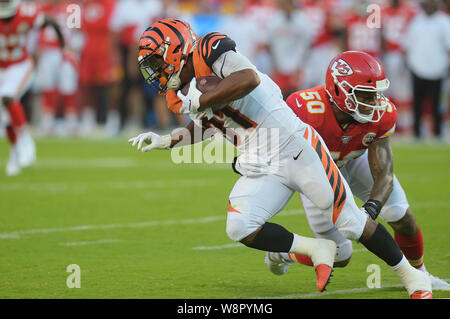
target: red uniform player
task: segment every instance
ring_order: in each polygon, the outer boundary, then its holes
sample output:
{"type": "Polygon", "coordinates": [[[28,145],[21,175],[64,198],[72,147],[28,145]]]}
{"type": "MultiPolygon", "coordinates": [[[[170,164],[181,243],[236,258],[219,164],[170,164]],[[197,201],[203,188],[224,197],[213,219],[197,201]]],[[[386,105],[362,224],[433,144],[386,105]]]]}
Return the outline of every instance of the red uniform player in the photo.
{"type": "Polygon", "coordinates": [[[381,39],[381,26],[368,26],[372,21],[369,17],[369,12],[367,12],[368,4],[363,1],[360,3],[356,4],[356,9],[349,12],[347,17],[345,20],[345,46],[346,50],[356,50],[365,52],[375,57],[380,57],[382,52],[381,39]]]}
{"type": "MultiPolygon", "coordinates": [[[[388,137],[394,132],[397,115],[396,107],[382,94],[390,86],[382,67],[376,59],[365,53],[356,51],[349,51],[341,54],[332,60],[327,71],[326,85],[296,92],[289,96],[287,104],[301,120],[313,127],[322,137],[345,179],[356,196],[365,203],[363,207],[373,220],[379,215],[393,228],[395,239],[405,256],[414,267],[426,272],[423,260],[423,238],[419,227],[409,206],[405,193],[393,172],[393,159],[388,137]]],[[[333,239],[338,242],[338,257],[344,267],[351,257],[351,244],[334,231],[334,227],[320,216],[310,210],[307,198],[302,197],[303,202],[310,226],[316,235],[333,239]]],[[[450,286],[444,281],[429,274],[433,289],[449,290],[450,286]]],[[[291,255],[284,259],[308,263],[303,256],[291,255]]]]}
{"type": "Polygon", "coordinates": [[[409,23],[415,15],[417,13],[417,9],[413,5],[406,1],[396,0],[392,0],[391,5],[387,7],[382,11],[382,15],[383,37],[385,41],[386,45],[387,52],[402,51],[402,43],[403,35],[409,23]]]}
{"type": "Polygon", "coordinates": [[[396,0],[392,0],[390,4],[382,12],[382,37],[384,44],[384,53],[383,60],[386,69],[387,75],[391,80],[391,86],[385,94],[398,106],[399,116],[397,123],[397,131],[402,131],[412,126],[412,122],[410,114],[412,101],[412,82],[410,72],[407,68],[402,45],[406,29],[410,22],[417,12],[417,10],[413,5],[406,1],[396,0]]]}
{"type": "MultiPolygon", "coordinates": [[[[54,29],[49,27],[41,29],[38,46],[38,59],[35,86],[41,97],[41,132],[45,135],[49,135],[53,133],[55,117],[60,100],[64,106],[65,117],[68,133],[75,134],[78,112],[76,97],[78,90],[78,58],[70,51],[63,51],[58,40],[58,37],[54,29]]],[[[61,26],[65,26],[66,21],[70,12],[69,6],[73,4],[73,1],[50,0],[46,0],[42,8],[45,13],[58,21],[61,26]]],[[[72,43],[72,38],[73,30],[66,27],[62,27],[63,34],[66,43],[72,43]]]]}
{"type": "Polygon", "coordinates": [[[312,43],[308,58],[308,62],[305,65],[305,87],[319,86],[325,76],[328,63],[337,53],[336,45],[334,42],[333,37],[335,13],[333,12],[335,8],[335,0],[325,0],[317,1],[307,0],[302,2],[302,10],[305,14],[312,30],[312,43]]]}
{"type": "MultiPolygon", "coordinates": [[[[85,107],[81,129],[83,134],[87,134],[92,128],[93,116],[93,112],[91,108],[97,108],[100,112],[100,120],[103,122],[105,115],[101,112],[107,108],[111,110],[118,110],[116,104],[119,98],[116,95],[118,90],[113,87],[118,84],[118,80],[120,75],[119,68],[118,43],[118,39],[113,26],[112,20],[116,6],[116,1],[112,0],[87,0],[83,3],[82,10],[82,25],[81,29],[85,39],[80,61],[80,83],[83,91],[82,95],[84,98],[83,107],[85,107]],[[106,98],[105,105],[98,105],[97,96],[99,89],[105,93],[106,98]]],[[[116,120],[119,121],[116,111],[108,115],[108,121],[113,118],[111,115],[117,116],[116,120]]]]}
{"type": "Polygon", "coordinates": [[[34,29],[48,25],[52,25],[59,35],[61,45],[64,45],[60,30],[54,20],[49,19],[41,13],[38,7],[32,3],[22,3],[18,0],[0,0],[0,96],[3,106],[8,112],[9,116],[9,120],[6,125],[7,137],[12,147],[6,169],[6,175],[16,175],[20,173],[22,167],[32,165],[35,159],[35,145],[30,135],[26,129],[26,117],[20,99],[31,84],[31,78],[34,65],[27,48],[29,33],[34,29]]]}
{"type": "Polygon", "coordinates": [[[314,127],[324,140],[334,160],[341,169],[347,162],[364,154],[367,148],[373,140],[391,135],[394,131],[397,117],[397,112],[395,106],[387,99],[381,100],[386,109],[379,122],[371,122],[363,123],[355,122],[351,123],[343,130],[336,120],[329,96],[324,85],[293,93],[287,100],[288,104],[300,119],[314,127]]]}
{"type": "Polygon", "coordinates": [[[81,58],[81,82],[85,85],[106,85],[118,79],[115,73],[115,65],[113,60],[114,54],[112,54],[115,50],[111,26],[112,24],[111,19],[113,15],[115,7],[115,1],[111,0],[86,0],[83,5],[82,24],[82,30],[85,37],[84,45],[81,58]],[[101,54],[101,52],[110,52],[111,54],[101,54]]]}

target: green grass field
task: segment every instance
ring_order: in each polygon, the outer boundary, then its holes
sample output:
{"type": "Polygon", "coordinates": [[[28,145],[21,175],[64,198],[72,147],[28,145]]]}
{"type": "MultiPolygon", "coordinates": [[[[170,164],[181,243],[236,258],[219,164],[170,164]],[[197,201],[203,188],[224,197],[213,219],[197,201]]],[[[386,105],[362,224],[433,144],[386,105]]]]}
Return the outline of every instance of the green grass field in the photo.
{"type": "MultiPolygon", "coordinates": [[[[38,160],[34,167],[25,169],[19,177],[7,178],[3,173],[9,150],[5,141],[0,142],[0,298],[227,298],[367,298],[376,299],[409,298],[396,274],[359,244],[354,244],[354,253],[351,263],[345,268],[336,269],[331,283],[324,294],[317,293],[313,268],[296,265],[284,276],[275,276],[267,270],[263,261],[265,252],[250,249],[230,241],[225,232],[225,225],[228,196],[238,176],[226,164],[172,164],[169,152],[157,151],[143,154],[131,148],[125,138],[114,140],[37,140],[38,160]],[[81,289],[69,289],[65,283],[70,274],[65,268],[71,264],[78,264],[81,270],[81,289]],[[372,264],[380,265],[381,272],[381,289],[368,289],[366,282],[370,274],[366,268],[372,264]]],[[[411,205],[423,232],[425,247],[425,264],[431,273],[441,278],[450,279],[450,214],[449,180],[450,146],[413,146],[394,143],[395,171],[407,193],[411,205]]],[[[294,196],[285,210],[273,219],[291,231],[311,236],[298,196],[294,196]]],[[[434,291],[434,298],[450,298],[450,292],[434,291]]]]}

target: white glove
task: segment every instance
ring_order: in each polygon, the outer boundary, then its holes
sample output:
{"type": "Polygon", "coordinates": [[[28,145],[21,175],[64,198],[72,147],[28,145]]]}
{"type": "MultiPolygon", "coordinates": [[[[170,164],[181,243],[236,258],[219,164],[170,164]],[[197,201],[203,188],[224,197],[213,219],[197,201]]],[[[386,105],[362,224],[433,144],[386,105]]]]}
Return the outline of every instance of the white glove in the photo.
{"type": "Polygon", "coordinates": [[[143,133],[135,137],[128,140],[132,144],[133,148],[137,143],[137,149],[143,151],[141,152],[146,152],[155,149],[169,149],[171,144],[171,136],[167,135],[161,136],[155,133],[151,132],[146,132],[148,133],[143,133]],[[144,143],[149,145],[142,148],[144,143]]]}
{"type": "Polygon", "coordinates": [[[200,100],[199,102],[200,97],[203,93],[197,89],[196,84],[197,83],[195,78],[193,78],[190,83],[188,92],[186,96],[182,94],[180,89],[177,93],[177,96],[181,99],[182,103],[182,105],[180,108],[179,112],[183,114],[192,113],[197,113],[200,106],[200,100]]]}

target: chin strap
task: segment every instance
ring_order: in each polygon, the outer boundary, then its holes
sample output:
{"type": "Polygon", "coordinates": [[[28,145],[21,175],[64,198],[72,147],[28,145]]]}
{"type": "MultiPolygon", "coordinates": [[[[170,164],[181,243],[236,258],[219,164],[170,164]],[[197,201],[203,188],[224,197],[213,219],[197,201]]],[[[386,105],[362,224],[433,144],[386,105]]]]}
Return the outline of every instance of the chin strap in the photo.
{"type": "Polygon", "coordinates": [[[352,112],[351,115],[353,118],[353,119],[362,124],[370,122],[369,121],[369,120],[365,118],[356,112],[352,112]]]}
{"type": "MultiPolygon", "coordinates": [[[[176,73],[171,76],[167,83],[167,85],[168,89],[176,91],[180,88],[181,84],[181,80],[180,80],[179,76],[185,64],[187,57],[186,53],[190,43],[188,43],[190,42],[186,43],[184,47],[179,69],[176,73]]],[[[193,40],[188,40],[191,41],[193,40]]]]}

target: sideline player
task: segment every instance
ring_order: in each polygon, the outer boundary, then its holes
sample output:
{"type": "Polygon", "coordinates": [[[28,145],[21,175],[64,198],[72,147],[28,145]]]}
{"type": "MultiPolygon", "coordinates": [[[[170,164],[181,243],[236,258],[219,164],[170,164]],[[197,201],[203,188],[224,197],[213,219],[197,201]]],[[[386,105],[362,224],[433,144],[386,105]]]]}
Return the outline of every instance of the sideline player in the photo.
{"type": "Polygon", "coordinates": [[[34,63],[27,50],[28,36],[33,29],[52,26],[57,33],[62,47],[64,47],[64,40],[59,27],[55,21],[42,13],[34,3],[23,3],[19,0],[0,0],[0,99],[9,116],[9,122],[6,127],[7,138],[11,146],[10,156],[6,166],[6,174],[12,176],[20,173],[22,167],[31,166],[35,160],[35,144],[27,129],[27,120],[20,99],[31,85],[34,63]]]}
{"type": "Polygon", "coordinates": [[[416,7],[408,1],[394,0],[390,0],[390,5],[383,9],[382,14],[382,44],[384,51],[382,59],[385,69],[387,75],[391,81],[391,85],[388,91],[386,91],[386,95],[397,107],[398,116],[397,121],[396,131],[399,132],[405,131],[413,127],[411,116],[412,112],[412,83],[410,71],[407,68],[405,56],[403,50],[403,44],[407,28],[418,11],[416,7]]]}
{"type": "MultiPolygon", "coordinates": [[[[45,28],[40,32],[38,47],[38,60],[36,70],[36,78],[35,85],[40,94],[41,104],[41,119],[40,128],[44,136],[53,135],[55,128],[55,118],[58,112],[58,108],[60,99],[63,105],[65,123],[65,127],[70,135],[76,135],[77,124],[78,120],[77,94],[78,90],[78,59],[74,53],[67,50],[63,52],[56,33],[53,28],[45,28]]],[[[73,31],[67,27],[64,27],[67,19],[68,6],[74,4],[73,0],[46,0],[42,6],[42,10],[57,21],[61,27],[66,44],[72,48],[73,41],[72,36],[73,31]]]]}
{"type": "Polygon", "coordinates": [[[381,29],[379,28],[368,25],[369,12],[367,11],[370,1],[366,0],[361,0],[359,1],[354,1],[352,8],[348,11],[344,20],[343,33],[344,33],[343,46],[346,50],[357,50],[366,52],[375,57],[380,57],[382,52],[381,29]]]}
{"type": "Polygon", "coordinates": [[[80,75],[80,86],[82,94],[82,119],[80,129],[80,135],[88,135],[93,131],[97,116],[97,122],[105,126],[107,136],[114,136],[118,134],[120,130],[120,119],[118,109],[118,102],[120,95],[119,81],[121,77],[119,44],[117,30],[114,30],[114,14],[117,2],[113,0],[85,0],[82,4],[83,13],[81,23],[81,31],[84,36],[84,44],[81,52],[79,77],[80,75]],[[109,52],[106,54],[101,52],[109,52]]]}
{"type": "MultiPolygon", "coordinates": [[[[362,205],[373,220],[379,216],[393,228],[395,240],[412,266],[427,273],[423,262],[423,240],[420,228],[408,203],[405,193],[393,171],[393,157],[388,137],[394,132],[397,115],[396,107],[380,92],[388,87],[384,81],[385,75],[382,66],[369,54],[357,51],[347,51],[336,56],[329,65],[326,76],[326,85],[295,92],[287,100],[287,104],[302,121],[312,126],[324,140],[333,158],[354,194],[366,204],[362,205]]],[[[346,266],[352,254],[352,243],[343,237],[332,223],[324,219],[305,196],[300,194],[310,226],[317,237],[335,240],[338,245],[338,256],[336,266],[346,266]]],[[[279,274],[287,271],[286,263],[280,262],[280,256],[270,253],[269,265],[279,274]],[[276,259],[280,266],[274,265],[276,259]]],[[[292,261],[309,264],[308,257],[283,254],[281,260],[292,266],[292,261]]],[[[433,289],[449,290],[450,285],[438,278],[430,275],[433,289]]]]}
{"type": "MultiPolygon", "coordinates": [[[[242,154],[237,158],[235,167],[243,175],[236,183],[230,195],[226,231],[231,240],[240,242],[249,247],[265,251],[297,253],[309,256],[315,266],[318,291],[323,291],[330,277],[334,261],[336,246],[332,240],[312,239],[291,233],[283,227],[267,221],[284,208],[295,191],[299,191],[310,200],[316,209],[340,226],[347,236],[362,243],[365,247],[387,263],[398,274],[411,297],[431,297],[431,285],[429,277],[409,264],[397,244],[384,227],[371,219],[357,207],[350,189],[324,147],[320,137],[312,128],[296,117],[283,100],[279,87],[266,75],[258,71],[251,62],[236,49],[234,41],[225,35],[213,32],[197,40],[188,23],[178,19],[166,19],[155,22],[143,33],[139,45],[139,67],[147,83],[153,84],[160,81],[160,92],[165,92],[169,108],[174,112],[189,114],[193,120],[187,127],[191,133],[196,125],[203,128],[214,127],[226,135],[234,132],[233,140],[237,148],[242,154]],[[203,94],[196,88],[196,78],[213,74],[223,79],[213,90],[203,94]],[[279,133],[275,139],[278,147],[270,148],[269,140],[262,137],[269,132],[279,133]],[[179,89],[189,83],[188,95],[183,95],[179,89]],[[211,106],[227,105],[213,114],[211,106]],[[330,176],[326,175],[325,164],[329,166],[330,176]]],[[[161,136],[149,131],[129,140],[144,152],[154,149],[168,149],[183,141],[192,145],[194,135],[169,135],[161,136]],[[144,142],[149,145],[142,148],[144,142]]]]}

